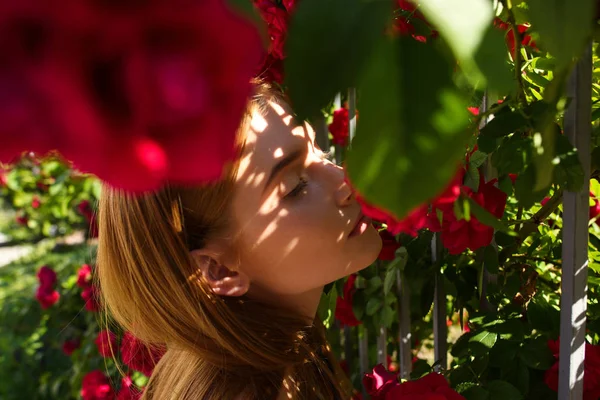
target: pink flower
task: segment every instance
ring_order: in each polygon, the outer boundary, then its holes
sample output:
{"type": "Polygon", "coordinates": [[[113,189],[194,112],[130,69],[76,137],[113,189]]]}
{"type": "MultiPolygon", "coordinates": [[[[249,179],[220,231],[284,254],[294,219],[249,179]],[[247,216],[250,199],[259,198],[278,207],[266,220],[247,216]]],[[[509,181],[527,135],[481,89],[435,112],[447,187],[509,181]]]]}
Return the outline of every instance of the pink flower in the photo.
{"type": "Polygon", "coordinates": [[[85,289],[89,288],[92,284],[91,282],[92,278],[92,271],[91,266],[87,264],[83,264],[78,271],[77,277],[78,276],[76,284],[80,287],[80,288],[85,289]]]}
{"type": "Polygon", "coordinates": [[[75,350],[80,347],[80,340],[78,339],[75,339],[71,340],[67,340],[63,343],[62,348],[63,353],[68,356],[70,356],[73,352],[75,350]]]}
{"type": "Polygon", "coordinates": [[[154,368],[161,358],[164,353],[164,350],[159,348],[149,348],[129,332],[126,332],[121,343],[121,356],[122,360],[128,367],[141,372],[147,376],[151,376],[154,368]]]}
{"type": "Polygon", "coordinates": [[[81,397],[82,395],[83,400],[113,400],[115,395],[107,377],[99,370],[94,370],[85,375],[82,382],[81,397]]]}
{"type": "Polygon", "coordinates": [[[114,352],[116,355],[117,349],[117,338],[115,334],[109,330],[103,330],[98,333],[97,337],[94,341],[100,354],[101,355],[106,358],[112,357],[114,352]]]}
{"type": "Polygon", "coordinates": [[[345,146],[348,144],[349,132],[349,113],[347,107],[343,107],[334,111],[332,123],[328,127],[329,131],[332,135],[333,139],[332,140],[333,143],[338,145],[345,146]]]}
{"type": "Polygon", "coordinates": [[[356,274],[351,274],[348,278],[344,286],[343,295],[337,298],[336,303],[335,318],[339,321],[342,326],[357,326],[363,323],[357,319],[353,311],[353,302],[352,304],[353,295],[356,290],[355,283],[357,276],[356,274]]]}
{"type": "Polygon", "coordinates": [[[7,162],[23,150],[31,150],[43,155],[54,148],[83,172],[93,172],[113,186],[139,192],[157,188],[166,181],[181,183],[202,183],[220,178],[223,166],[235,156],[234,143],[237,129],[251,90],[250,79],[263,53],[259,36],[252,24],[229,7],[224,0],[160,2],[156,1],[133,2],[121,8],[110,2],[64,0],[59,7],[51,2],[25,1],[0,6],[0,32],[3,38],[0,48],[4,58],[0,80],[0,118],[3,122],[0,128],[0,161],[7,162]]]}
{"type": "Polygon", "coordinates": [[[387,394],[392,388],[400,385],[397,374],[388,372],[382,364],[378,364],[373,370],[372,373],[365,374],[363,378],[363,385],[373,400],[383,400],[387,394]]]}

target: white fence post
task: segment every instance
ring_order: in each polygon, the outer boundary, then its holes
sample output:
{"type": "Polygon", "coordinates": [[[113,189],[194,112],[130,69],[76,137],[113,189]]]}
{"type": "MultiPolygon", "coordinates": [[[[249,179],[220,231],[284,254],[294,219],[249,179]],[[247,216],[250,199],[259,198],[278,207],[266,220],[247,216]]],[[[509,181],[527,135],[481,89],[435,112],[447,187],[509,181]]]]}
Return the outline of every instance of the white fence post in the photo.
{"type": "MultiPolygon", "coordinates": [[[[433,317],[434,347],[434,360],[439,367],[437,372],[442,372],[447,369],[447,335],[446,312],[446,297],[442,273],[438,270],[435,274],[435,285],[434,294],[433,317]]],[[[438,233],[434,233],[431,244],[432,259],[432,263],[435,264],[439,262],[442,251],[442,247],[440,237],[438,233]]]]}
{"type": "Polygon", "coordinates": [[[412,371],[411,325],[410,314],[410,296],[408,286],[402,272],[398,271],[397,280],[398,289],[399,321],[399,365],[400,377],[404,379],[409,379],[412,371]]]}
{"type": "Polygon", "coordinates": [[[579,192],[564,192],[563,203],[563,234],[561,298],[559,373],[559,384],[558,399],[563,400],[581,400],[583,396],[583,384],[585,349],[585,335],[587,300],[589,196],[591,117],[591,89],[592,65],[591,46],[588,45],[585,53],[572,72],[568,82],[567,93],[571,100],[564,117],[564,133],[577,150],[584,173],[584,185],[579,192]]]}

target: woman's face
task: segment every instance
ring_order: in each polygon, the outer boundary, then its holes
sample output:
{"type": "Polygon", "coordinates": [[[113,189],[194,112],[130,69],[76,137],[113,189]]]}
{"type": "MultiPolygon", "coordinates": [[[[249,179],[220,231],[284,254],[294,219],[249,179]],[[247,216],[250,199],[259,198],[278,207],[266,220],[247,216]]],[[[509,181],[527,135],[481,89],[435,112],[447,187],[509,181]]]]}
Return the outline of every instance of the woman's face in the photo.
{"type": "Polygon", "coordinates": [[[292,115],[276,103],[271,103],[267,113],[254,113],[237,177],[233,209],[237,229],[241,232],[238,243],[240,254],[240,268],[250,279],[249,294],[267,298],[275,298],[322,290],[324,285],[364,268],[376,259],[381,248],[381,241],[375,228],[369,223],[358,223],[358,228],[350,235],[361,217],[360,207],[350,187],[344,182],[344,170],[325,159],[322,152],[315,144],[314,132],[310,126],[294,126],[292,115]]]}

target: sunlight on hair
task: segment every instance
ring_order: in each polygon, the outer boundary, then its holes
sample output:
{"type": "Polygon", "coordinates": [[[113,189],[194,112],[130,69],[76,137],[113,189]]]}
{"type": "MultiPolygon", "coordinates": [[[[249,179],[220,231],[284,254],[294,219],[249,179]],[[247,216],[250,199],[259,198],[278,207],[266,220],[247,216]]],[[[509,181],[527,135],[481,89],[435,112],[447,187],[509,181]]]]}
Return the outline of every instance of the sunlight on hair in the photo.
{"type": "Polygon", "coordinates": [[[281,116],[285,114],[286,114],[286,112],[282,106],[273,101],[270,101],[269,104],[278,115],[281,116]]]}

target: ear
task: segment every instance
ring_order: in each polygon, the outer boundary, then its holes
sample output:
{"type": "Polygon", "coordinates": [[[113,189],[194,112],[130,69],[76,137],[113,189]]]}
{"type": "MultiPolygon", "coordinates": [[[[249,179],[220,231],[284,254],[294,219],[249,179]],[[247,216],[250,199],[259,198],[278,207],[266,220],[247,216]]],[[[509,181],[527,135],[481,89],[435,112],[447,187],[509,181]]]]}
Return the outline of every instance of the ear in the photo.
{"type": "Polygon", "coordinates": [[[248,276],[238,269],[234,270],[232,266],[226,266],[222,259],[218,254],[205,249],[198,249],[190,251],[190,253],[203,277],[215,294],[226,296],[242,296],[249,290],[250,282],[248,276]]]}

